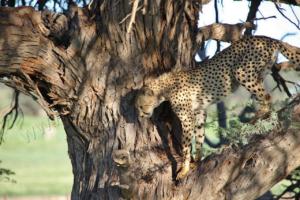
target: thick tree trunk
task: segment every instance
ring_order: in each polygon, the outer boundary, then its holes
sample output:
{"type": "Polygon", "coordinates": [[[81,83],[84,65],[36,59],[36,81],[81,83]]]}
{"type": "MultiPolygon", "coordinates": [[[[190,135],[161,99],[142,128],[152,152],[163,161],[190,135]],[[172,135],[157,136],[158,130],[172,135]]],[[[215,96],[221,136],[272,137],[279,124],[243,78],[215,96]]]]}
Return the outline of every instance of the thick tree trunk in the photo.
{"type": "Polygon", "coordinates": [[[132,196],[150,198],[160,198],[163,193],[156,193],[156,189],[169,191],[173,185],[171,166],[161,144],[161,138],[153,124],[147,120],[139,122],[133,105],[134,101],[135,89],[141,87],[145,76],[152,74],[158,74],[175,66],[189,66],[193,61],[193,50],[196,49],[192,42],[195,33],[190,27],[196,27],[196,18],[198,11],[190,2],[174,2],[170,1],[160,2],[146,2],[142,10],[148,15],[143,15],[138,7],[136,16],[133,20],[132,6],[126,1],[104,1],[101,6],[101,14],[95,16],[86,9],[71,7],[66,16],[47,12],[37,12],[28,7],[14,9],[6,8],[1,8],[0,23],[1,52],[0,61],[0,75],[5,78],[1,80],[8,85],[14,87],[35,98],[52,118],[56,115],[61,117],[66,130],[74,177],[74,185],[72,191],[72,199],[119,199],[124,196],[128,198],[132,196]],[[127,178],[122,167],[118,167],[112,158],[112,153],[120,149],[130,156],[130,162],[134,163],[129,169],[135,175],[127,178]],[[128,30],[131,23],[133,28],[128,30]]]}
{"type": "Polygon", "coordinates": [[[227,150],[222,154],[207,159],[180,184],[176,184],[174,180],[177,164],[180,160],[180,151],[177,147],[180,134],[180,125],[167,103],[157,108],[152,120],[138,120],[134,106],[135,91],[142,86],[143,80],[152,75],[157,75],[174,67],[190,67],[194,65],[194,59],[196,31],[195,31],[198,7],[189,1],[144,1],[136,6],[135,0],[131,6],[128,1],[100,1],[100,13],[92,13],[87,9],[72,7],[65,16],[47,12],[37,12],[28,7],[13,9],[0,7],[0,73],[1,81],[31,96],[40,103],[50,117],[60,116],[66,130],[70,158],[73,166],[74,182],[71,199],[221,199],[253,199],[263,193],[279,180],[300,164],[296,154],[300,147],[298,135],[292,130],[288,130],[286,135],[273,135],[269,137],[256,139],[260,144],[249,145],[239,151],[227,150]],[[258,190],[258,183],[265,185],[258,190]],[[262,173],[266,179],[261,179],[262,173]]]}

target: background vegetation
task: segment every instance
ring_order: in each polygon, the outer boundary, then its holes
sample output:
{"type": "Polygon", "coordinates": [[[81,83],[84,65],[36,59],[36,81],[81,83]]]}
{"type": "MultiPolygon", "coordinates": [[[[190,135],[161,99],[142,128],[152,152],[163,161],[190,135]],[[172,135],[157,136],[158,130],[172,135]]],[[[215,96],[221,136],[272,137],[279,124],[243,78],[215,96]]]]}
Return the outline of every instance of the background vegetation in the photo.
{"type": "MultiPolygon", "coordinates": [[[[40,108],[28,97],[23,96],[20,98],[21,108],[23,111],[24,117],[18,119],[16,126],[6,132],[3,143],[0,147],[0,168],[9,169],[15,173],[14,175],[9,175],[8,178],[0,179],[0,197],[9,196],[24,196],[47,195],[70,195],[72,184],[72,171],[70,161],[67,154],[67,147],[66,136],[62,125],[59,119],[53,122],[48,119],[40,108]]],[[[8,108],[10,103],[9,101],[12,91],[8,87],[0,86],[1,95],[0,96],[0,113],[8,108]]]]}

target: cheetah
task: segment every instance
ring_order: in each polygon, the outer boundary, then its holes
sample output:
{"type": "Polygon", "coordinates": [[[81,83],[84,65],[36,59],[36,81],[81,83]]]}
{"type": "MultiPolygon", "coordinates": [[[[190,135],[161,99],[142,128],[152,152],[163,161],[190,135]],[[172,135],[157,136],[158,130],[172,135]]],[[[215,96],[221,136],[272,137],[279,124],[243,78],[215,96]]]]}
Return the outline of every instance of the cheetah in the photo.
{"type": "Polygon", "coordinates": [[[265,75],[264,71],[271,68],[275,64],[279,51],[296,66],[300,68],[300,48],[295,47],[284,42],[263,36],[244,36],[242,39],[232,43],[233,44],[212,58],[201,63],[199,67],[186,70],[173,71],[164,74],[146,83],[137,95],[135,105],[138,111],[140,117],[151,117],[154,109],[164,101],[169,101],[173,110],[181,121],[182,131],[182,143],[183,161],[176,178],[180,179],[186,176],[190,168],[191,156],[191,148],[192,138],[195,137],[196,147],[196,156],[192,158],[197,162],[201,157],[200,152],[204,139],[204,125],[206,117],[206,108],[211,104],[221,100],[230,94],[240,85],[246,88],[250,93],[254,95],[259,105],[259,109],[256,115],[260,116],[264,115],[270,111],[270,105],[271,97],[266,91],[263,86],[263,80],[265,75]]]}

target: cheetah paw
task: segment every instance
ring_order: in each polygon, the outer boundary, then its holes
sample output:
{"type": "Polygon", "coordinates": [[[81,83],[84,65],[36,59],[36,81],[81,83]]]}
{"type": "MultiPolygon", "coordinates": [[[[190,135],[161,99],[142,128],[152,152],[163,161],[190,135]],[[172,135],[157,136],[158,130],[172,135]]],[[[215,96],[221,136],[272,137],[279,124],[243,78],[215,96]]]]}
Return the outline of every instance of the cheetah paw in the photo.
{"type": "Polygon", "coordinates": [[[197,163],[201,161],[201,153],[197,153],[192,157],[192,161],[195,163],[197,163]]]}
{"type": "Polygon", "coordinates": [[[190,166],[185,165],[182,167],[181,168],[177,173],[176,180],[180,180],[184,178],[184,176],[185,178],[190,169],[190,166]]]}

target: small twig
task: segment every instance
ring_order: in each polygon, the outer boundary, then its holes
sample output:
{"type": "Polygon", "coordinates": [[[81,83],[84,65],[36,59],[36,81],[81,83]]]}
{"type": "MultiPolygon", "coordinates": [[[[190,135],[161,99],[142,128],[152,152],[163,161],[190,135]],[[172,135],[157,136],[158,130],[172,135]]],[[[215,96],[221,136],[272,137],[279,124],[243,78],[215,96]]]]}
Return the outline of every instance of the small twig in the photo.
{"type": "Polygon", "coordinates": [[[277,84],[271,91],[273,92],[274,90],[278,88],[280,92],[281,91],[282,91],[281,87],[279,86],[282,86],[284,91],[285,91],[289,98],[290,97],[292,96],[286,84],[287,83],[293,84],[294,85],[300,87],[300,84],[297,83],[292,81],[286,80],[279,74],[279,69],[274,66],[272,68],[272,74],[271,74],[274,80],[277,84]]]}
{"type": "Polygon", "coordinates": [[[132,25],[135,21],[135,18],[138,7],[139,0],[134,0],[132,8],[131,16],[128,27],[127,34],[130,33],[132,26],[132,25]]]}
{"type": "Polygon", "coordinates": [[[286,15],[281,11],[285,9],[282,8],[281,9],[275,1],[274,4],[279,13],[291,23],[295,26],[296,26],[296,28],[300,30],[300,29],[299,25],[298,25],[286,16],[286,15]]]}
{"type": "MultiPolygon", "coordinates": [[[[215,19],[216,23],[219,23],[219,16],[218,5],[217,0],[215,0],[214,3],[215,15],[215,19]]],[[[220,52],[221,44],[220,46],[220,41],[217,41],[217,48],[215,53],[216,53],[220,52]]]]}
{"type": "Polygon", "coordinates": [[[15,110],[15,112],[12,123],[11,124],[8,128],[9,129],[11,129],[15,123],[17,119],[18,115],[19,107],[19,102],[18,104],[19,100],[19,95],[20,95],[19,91],[15,90],[14,97],[14,104],[12,108],[11,107],[11,111],[15,110]]]}
{"type": "Polygon", "coordinates": [[[257,21],[258,20],[264,20],[272,18],[278,18],[275,16],[268,16],[270,17],[264,17],[256,18],[252,19],[257,21]]]}
{"type": "Polygon", "coordinates": [[[35,98],[36,98],[36,103],[37,101],[44,110],[48,116],[51,120],[55,120],[54,119],[57,114],[49,108],[49,103],[44,100],[43,96],[40,91],[36,84],[36,83],[33,82],[30,76],[23,72],[22,73],[22,74],[27,82],[30,86],[34,93],[30,93],[31,96],[35,98]]]}
{"type": "Polygon", "coordinates": [[[286,82],[281,76],[278,72],[280,71],[274,67],[272,69],[272,76],[274,80],[277,84],[277,86],[271,91],[273,91],[277,88],[280,90],[278,91],[282,91],[280,87],[280,85],[281,85],[288,96],[289,97],[291,97],[292,96],[287,87],[285,82],[286,82]]]}
{"type": "Polygon", "coordinates": [[[130,13],[124,17],[119,23],[120,24],[124,23],[131,15],[131,13],[130,13]]]}
{"type": "Polygon", "coordinates": [[[285,38],[291,36],[297,35],[297,33],[287,33],[283,35],[280,40],[283,41],[284,39],[285,38]]]}
{"type": "MultiPolygon", "coordinates": [[[[131,18],[132,13],[130,13],[126,15],[119,23],[120,24],[124,23],[130,16],[131,18]]],[[[137,12],[138,11],[144,6],[140,6],[137,8],[137,12]]]]}
{"type": "MultiPolygon", "coordinates": [[[[258,9],[257,13],[258,11],[259,13],[262,17],[264,17],[263,13],[258,9]]],[[[254,21],[254,18],[253,19],[254,21]]]]}
{"type": "Polygon", "coordinates": [[[11,129],[14,125],[18,117],[20,109],[19,108],[19,91],[15,90],[13,100],[12,102],[13,104],[9,110],[6,114],[4,114],[2,126],[0,132],[0,142],[1,144],[3,137],[2,139],[5,130],[7,126],[8,121],[8,117],[12,115],[13,115],[13,119],[8,129],[11,129]]]}
{"type": "Polygon", "coordinates": [[[292,6],[290,4],[290,7],[295,18],[296,18],[298,25],[299,27],[300,21],[294,10],[292,6]]]}
{"type": "Polygon", "coordinates": [[[23,77],[22,76],[22,81],[18,80],[20,79],[16,79],[12,81],[8,81],[2,80],[0,78],[0,81],[10,87],[14,88],[23,93],[30,96],[35,99],[36,102],[40,104],[40,105],[44,110],[48,116],[51,120],[54,120],[55,116],[57,116],[57,113],[49,108],[49,106],[48,102],[45,101],[43,97],[35,83],[31,80],[30,76],[26,74],[23,72],[21,72],[23,77]]]}

